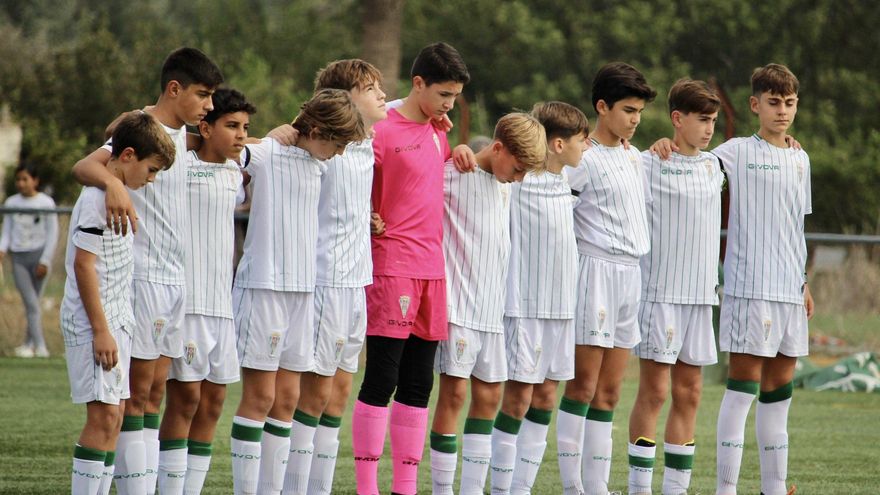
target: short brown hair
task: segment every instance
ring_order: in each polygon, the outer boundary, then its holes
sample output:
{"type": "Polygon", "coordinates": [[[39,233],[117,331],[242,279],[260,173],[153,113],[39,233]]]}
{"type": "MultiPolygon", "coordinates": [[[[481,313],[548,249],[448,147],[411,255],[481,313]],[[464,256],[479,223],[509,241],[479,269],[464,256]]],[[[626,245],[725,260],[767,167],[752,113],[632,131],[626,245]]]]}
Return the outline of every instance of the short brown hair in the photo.
{"type": "Polygon", "coordinates": [[[600,68],[592,83],[592,104],[596,111],[598,100],[603,100],[611,109],[617,101],[632,97],[641,99],[647,102],[652,102],[656,96],[656,92],[647,82],[643,74],[632,66],[623,62],[611,62],[600,68]]]}
{"type": "Polygon", "coordinates": [[[765,92],[782,96],[797,94],[799,89],[799,82],[797,78],[786,66],[774,63],[770,63],[762,67],[757,68],[752,72],[751,80],[752,92],[755,97],[765,92]]]}
{"type": "Polygon", "coordinates": [[[556,138],[568,139],[576,135],[589,133],[589,122],[585,114],[579,109],[570,104],[558,101],[536,103],[531,110],[531,115],[537,119],[544,127],[546,132],[546,136],[548,140],[556,138]]]}
{"type": "Polygon", "coordinates": [[[542,124],[535,118],[525,113],[518,112],[508,114],[499,119],[495,127],[494,139],[499,141],[511,154],[514,158],[528,170],[540,170],[545,169],[548,152],[546,136],[546,132],[542,124]]]}
{"type": "Polygon", "coordinates": [[[331,62],[327,65],[318,71],[314,84],[316,92],[322,89],[334,89],[351,90],[355,88],[362,88],[371,83],[381,83],[382,77],[380,72],[376,67],[369,63],[360,59],[346,59],[331,62]]]}
{"type": "Polygon", "coordinates": [[[309,136],[313,130],[317,132],[318,139],[334,141],[340,144],[346,144],[353,141],[361,141],[366,138],[366,133],[361,115],[347,90],[333,89],[323,89],[315,93],[313,97],[302,105],[300,112],[291,124],[303,136],[309,136]]]}
{"type": "Polygon", "coordinates": [[[668,95],[668,103],[670,115],[674,110],[685,113],[692,113],[709,114],[717,112],[721,105],[720,99],[716,93],[706,82],[699,80],[693,80],[689,78],[681,78],[671,88],[668,95]]]}
{"type": "Polygon", "coordinates": [[[139,110],[126,113],[117,122],[112,134],[112,146],[111,156],[117,159],[126,148],[132,148],[139,160],[155,157],[156,161],[162,166],[163,170],[168,170],[173,164],[176,152],[174,143],[169,135],[158,121],[150,115],[139,110]]]}

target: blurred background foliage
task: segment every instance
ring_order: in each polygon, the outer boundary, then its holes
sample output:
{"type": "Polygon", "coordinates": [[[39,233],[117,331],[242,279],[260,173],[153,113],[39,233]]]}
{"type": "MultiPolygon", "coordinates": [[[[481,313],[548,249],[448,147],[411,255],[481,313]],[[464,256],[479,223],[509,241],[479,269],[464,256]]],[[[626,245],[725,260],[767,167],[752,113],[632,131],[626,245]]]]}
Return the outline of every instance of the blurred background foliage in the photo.
{"type": "MultiPolygon", "coordinates": [[[[580,106],[591,118],[590,85],[594,73],[604,62],[623,60],[642,70],[661,95],[646,111],[634,142],[640,149],[671,132],[665,108],[665,92],[678,77],[714,78],[735,106],[735,135],[748,135],[757,129],[748,108],[749,78],[753,68],[771,62],[786,63],[801,81],[799,115],[791,131],[811,155],[814,214],[807,219],[809,231],[875,233],[880,225],[880,54],[875,28],[880,22],[880,3],[857,0],[778,0],[770,3],[745,0],[504,0],[213,0],[126,2],[119,0],[0,0],[0,103],[8,104],[24,131],[22,154],[46,167],[58,203],[72,204],[79,187],[69,177],[70,166],[101,143],[104,126],[122,111],[154,103],[159,93],[159,68],[168,51],[183,45],[197,46],[218,62],[230,85],[245,92],[260,110],[252,119],[252,134],[259,135],[292,117],[311,91],[315,72],[330,60],[367,55],[364,22],[374,22],[367,12],[401,6],[399,46],[401,73],[396,75],[400,94],[407,93],[409,63],[423,45],[441,39],[454,45],[463,54],[473,77],[464,94],[470,111],[469,132],[488,135],[496,118],[513,109],[529,109],[537,101],[558,99],[580,106]]],[[[713,146],[721,142],[727,130],[721,117],[713,146]]]]}

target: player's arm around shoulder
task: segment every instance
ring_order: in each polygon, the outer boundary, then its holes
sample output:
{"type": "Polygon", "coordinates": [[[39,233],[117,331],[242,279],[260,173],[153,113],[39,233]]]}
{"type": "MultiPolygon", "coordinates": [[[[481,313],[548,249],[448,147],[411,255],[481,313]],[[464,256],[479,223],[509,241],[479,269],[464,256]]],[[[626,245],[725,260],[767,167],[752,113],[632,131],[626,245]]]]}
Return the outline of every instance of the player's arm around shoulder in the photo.
{"type": "Polygon", "coordinates": [[[137,232],[137,213],[132,202],[125,185],[106,168],[111,158],[111,152],[104,147],[100,147],[76,163],[71,171],[76,181],[85,186],[97,187],[105,191],[105,204],[107,224],[113,227],[116,233],[126,234],[130,224],[132,232],[137,232]]]}

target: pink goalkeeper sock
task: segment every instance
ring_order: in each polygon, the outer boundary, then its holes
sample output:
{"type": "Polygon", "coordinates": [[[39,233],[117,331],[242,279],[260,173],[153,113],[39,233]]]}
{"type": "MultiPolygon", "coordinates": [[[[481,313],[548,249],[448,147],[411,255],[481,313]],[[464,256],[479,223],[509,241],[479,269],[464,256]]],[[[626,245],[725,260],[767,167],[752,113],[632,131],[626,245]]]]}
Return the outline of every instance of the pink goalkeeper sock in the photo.
{"type": "Polygon", "coordinates": [[[379,495],[377,475],[378,464],[383,452],[388,412],[388,408],[369,405],[358,400],[355,403],[352,420],[352,445],[355,462],[357,493],[361,495],[379,495]]]}
{"type": "Polygon", "coordinates": [[[392,492],[405,495],[416,494],[417,486],[418,469],[424,449],[428,416],[428,409],[408,406],[395,401],[392,405],[391,412],[391,444],[393,463],[393,475],[392,492]]]}

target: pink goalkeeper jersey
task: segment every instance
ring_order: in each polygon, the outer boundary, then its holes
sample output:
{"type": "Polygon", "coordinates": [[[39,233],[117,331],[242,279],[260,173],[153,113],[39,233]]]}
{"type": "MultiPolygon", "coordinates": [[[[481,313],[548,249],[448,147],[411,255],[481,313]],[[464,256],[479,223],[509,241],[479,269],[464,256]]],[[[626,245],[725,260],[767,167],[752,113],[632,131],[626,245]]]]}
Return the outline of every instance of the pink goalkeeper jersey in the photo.
{"type": "Polygon", "coordinates": [[[373,211],[378,213],[385,223],[386,230],[382,236],[372,236],[373,274],[428,280],[444,278],[445,272],[442,245],[442,223],[444,208],[443,185],[444,163],[451,155],[446,134],[435,129],[430,122],[420,123],[408,120],[394,109],[388,112],[388,118],[374,125],[375,135],[373,143],[375,166],[371,200],[373,211]]]}

